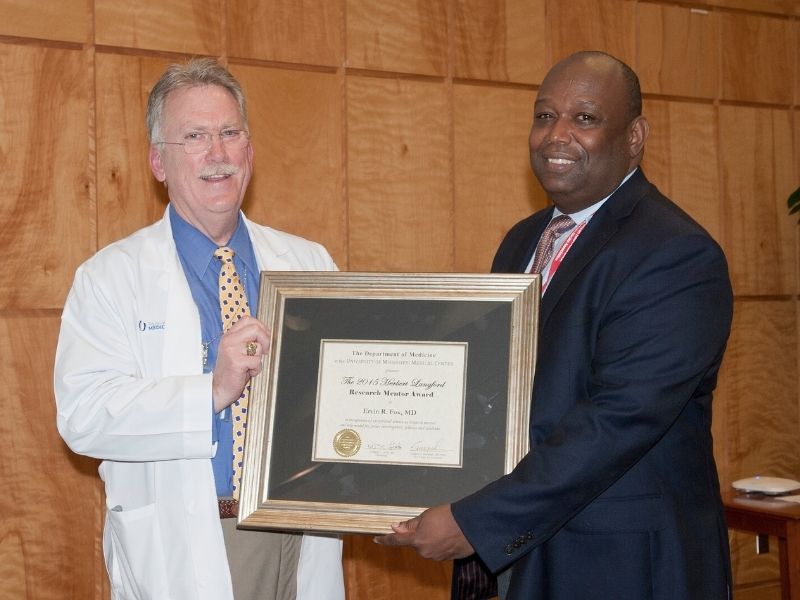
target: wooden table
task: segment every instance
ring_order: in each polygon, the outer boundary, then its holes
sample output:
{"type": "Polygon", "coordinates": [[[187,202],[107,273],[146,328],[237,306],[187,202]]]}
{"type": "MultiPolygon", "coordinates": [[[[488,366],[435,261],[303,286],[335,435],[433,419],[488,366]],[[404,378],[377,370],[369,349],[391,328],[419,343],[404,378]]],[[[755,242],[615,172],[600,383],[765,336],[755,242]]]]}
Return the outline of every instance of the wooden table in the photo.
{"type": "Polygon", "coordinates": [[[800,600],[800,504],[781,500],[772,497],[754,494],[738,494],[732,490],[722,494],[728,528],[757,534],[764,534],[778,538],[782,600],[800,600]]]}

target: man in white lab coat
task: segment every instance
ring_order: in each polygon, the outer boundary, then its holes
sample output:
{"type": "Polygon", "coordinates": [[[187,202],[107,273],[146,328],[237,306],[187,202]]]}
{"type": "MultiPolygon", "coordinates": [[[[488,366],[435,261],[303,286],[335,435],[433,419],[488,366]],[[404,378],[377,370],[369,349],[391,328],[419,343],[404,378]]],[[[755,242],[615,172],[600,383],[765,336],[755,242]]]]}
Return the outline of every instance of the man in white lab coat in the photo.
{"type": "Polygon", "coordinates": [[[78,269],[64,310],[54,370],[58,429],[72,451],[101,459],[100,474],[105,483],[107,506],[103,546],[114,599],[195,600],[260,599],[340,600],[344,598],[340,539],[238,530],[229,516],[231,501],[221,502],[239,482],[231,471],[231,408],[252,376],[260,372],[263,354],[269,347],[269,332],[256,318],[244,316],[225,333],[220,321],[218,282],[220,262],[213,252],[224,245],[234,249],[234,263],[252,306],[257,299],[259,270],[335,270],[335,263],[321,245],[247,221],[240,209],[251,176],[252,154],[243,92],[230,72],[210,58],[170,67],[152,90],[148,104],[151,171],[167,188],[171,200],[163,219],[101,250],[78,269]]]}

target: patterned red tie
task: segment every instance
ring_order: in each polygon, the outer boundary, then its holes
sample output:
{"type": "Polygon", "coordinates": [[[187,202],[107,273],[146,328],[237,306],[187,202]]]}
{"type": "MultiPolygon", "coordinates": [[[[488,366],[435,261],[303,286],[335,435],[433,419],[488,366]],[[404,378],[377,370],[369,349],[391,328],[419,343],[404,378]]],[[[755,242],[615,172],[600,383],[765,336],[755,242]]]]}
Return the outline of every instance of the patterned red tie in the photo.
{"type": "Polygon", "coordinates": [[[567,215],[559,215],[551,220],[542,235],[538,243],[533,264],[529,272],[534,274],[541,273],[544,268],[552,256],[555,242],[559,237],[574,227],[576,223],[567,215]]]}
{"type": "MultiPolygon", "coordinates": [[[[221,262],[221,267],[219,275],[219,296],[223,333],[227,332],[233,324],[243,316],[251,315],[245,289],[237,272],[233,261],[234,251],[228,247],[220,247],[213,253],[221,262]]],[[[247,413],[251,383],[249,379],[240,397],[231,406],[231,416],[233,424],[233,453],[232,457],[233,471],[233,498],[237,500],[239,496],[247,413]]]]}

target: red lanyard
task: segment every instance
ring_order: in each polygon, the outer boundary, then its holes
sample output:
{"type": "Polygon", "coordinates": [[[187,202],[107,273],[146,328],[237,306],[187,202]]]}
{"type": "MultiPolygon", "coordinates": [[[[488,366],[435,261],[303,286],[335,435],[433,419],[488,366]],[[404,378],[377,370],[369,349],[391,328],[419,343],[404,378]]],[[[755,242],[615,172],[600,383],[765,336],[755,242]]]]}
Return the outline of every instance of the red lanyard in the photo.
{"type": "Polygon", "coordinates": [[[542,294],[543,294],[552,278],[569,250],[586,225],[589,220],[584,220],[574,229],[566,240],[561,246],[552,261],[547,271],[547,279],[543,281],[542,294]]]}

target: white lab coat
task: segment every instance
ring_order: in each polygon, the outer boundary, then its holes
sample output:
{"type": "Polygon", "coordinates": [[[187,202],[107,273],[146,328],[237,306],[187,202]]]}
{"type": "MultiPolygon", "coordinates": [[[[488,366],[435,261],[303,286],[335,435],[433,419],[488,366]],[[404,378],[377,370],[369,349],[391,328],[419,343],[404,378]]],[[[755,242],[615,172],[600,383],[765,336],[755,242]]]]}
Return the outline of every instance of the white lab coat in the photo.
{"type": "MultiPolygon", "coordinates": [[[[58,430],[72,451],[104,460],[99,470],[105,485],[107,508],[103,543],[114,600],[224,600],[232,598],[231,582],[218,513],[211,461],[215,449],[211,442],[211,375],[202,373],[200,320],[174,244],[168,212],[162,220],[101,250],[78,269],[64,309],[57,350],[54,379],[58,430]]],[[[340,539],[304,535],[298,569],[298,600],[344,599],[340,539]]],[[[321,245],[246,221],[260,270],[335,270],[335,263],[321,245]]]]}

